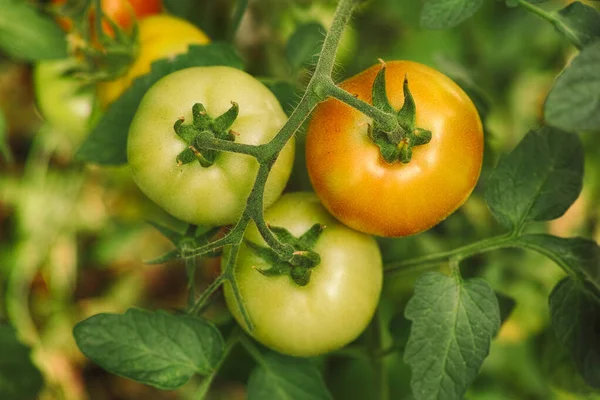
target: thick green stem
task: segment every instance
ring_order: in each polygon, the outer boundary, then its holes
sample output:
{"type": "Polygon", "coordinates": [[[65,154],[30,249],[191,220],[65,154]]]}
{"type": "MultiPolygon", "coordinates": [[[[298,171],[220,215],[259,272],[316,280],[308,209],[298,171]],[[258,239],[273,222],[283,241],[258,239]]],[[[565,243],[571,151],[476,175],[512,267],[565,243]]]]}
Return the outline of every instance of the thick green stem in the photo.
{"type": "Polygon", "coordinates": [[[357,3],[357,0],[340,0],[338,3],[331,26],[325,38],[315,70],[314,76],[322,76],[331,77],[335,61],[335,57],[343,32],[349,21],[353,10],[357,3]]]}
{"type": "Polygon", "coordinates": [[[375,399],[380,400],[389,400],[389,395],[388,374],[384,358],[380,356],[382,350],[383,338],[383,334],[384,330],[382,326],[382,320],[380,310],[378,309],[373,318],[367,332],[368,348],[368,352],[373,368],[375,380],[375,399]]]}
{"type": "Polygon", "coordinates": [[[544,10],[536,5],[531,3],[526,0],[518,0],[518,4],[523,8],[535,14],[551,23],[555,28],[559,32],[565,36],[572,44],[578,48],[582,48],[582,43],[574,32],[559,18],[554,14],[550,12],[544,10]]]}
{"type": "Polygon", "coordinates": [[[498,249],[516,246],[516,241],[513,235],[501,235],[476,242],[452,250],[406,260],[386,265],[385,274],[390,275],[400,273],[412,273],[428,269],[436,265],[446,262],[451,258],[457,262],[468,257],[478,254],[498,249]]]}

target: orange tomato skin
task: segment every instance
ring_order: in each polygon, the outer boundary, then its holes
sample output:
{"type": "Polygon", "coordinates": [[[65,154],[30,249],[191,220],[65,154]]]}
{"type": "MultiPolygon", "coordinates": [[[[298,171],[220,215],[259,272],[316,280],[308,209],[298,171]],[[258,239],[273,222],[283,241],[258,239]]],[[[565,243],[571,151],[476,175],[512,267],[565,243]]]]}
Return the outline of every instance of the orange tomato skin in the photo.
{"type": "MultiPolygon", "coordinates": [[[[447,217],[466,201],[477,182],[481,169],[484,143],[482,125],[475,106],[460,87],[440,72],[421,64],[408,61],[392,61],[386,63],[386,90],[391,105],[397,110],[403,105],[403,81],[406,74],[416,106],[416,127],[432,130],[432,140],[427,144],[413,148],[413,159],[407,164],[387,164],[382,158],[378,147],[368,138],[368,126],[373,121],[357,110],[335,99],[330,99],[318,105],[312,116],[307,132],[306,153],[308,172],[315,191],[324,205],[335,217],[348,226],[360,231],[380,236],[396,237],[416,234],[432,227],[447,217]]],[[[373,82],[381,66],[375,65],[342,83],[340,87],[361,99],[370,103],[373,82]]]]}

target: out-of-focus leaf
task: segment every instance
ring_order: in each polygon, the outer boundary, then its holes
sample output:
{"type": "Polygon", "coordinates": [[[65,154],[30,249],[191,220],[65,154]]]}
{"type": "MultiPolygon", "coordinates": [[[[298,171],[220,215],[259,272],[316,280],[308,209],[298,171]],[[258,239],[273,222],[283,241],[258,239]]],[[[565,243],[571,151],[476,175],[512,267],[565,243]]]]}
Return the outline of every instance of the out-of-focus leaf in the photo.
{"type": "Polygon", "coordinates": [[[543,127],[537,131],[530,131],[511,153],[500,160],[488,179],[486,184],[485,199],[495,218],[505,227],[517,230],[530,221],[543,221],[557,218],[563,214],[577,198],[582,188],[583,172],[583,149],[578,136],[548,127],[543,127]]]}
{"type": "Polygon", "coordinates": [[[483,4],[483,0],[427,0],[422,9],[420,19],[421,26],[428,29],[445,29],[455,27],[476,13],[483,4]]]}
{"type": "Polygon", "coordinates": [[[469,386],[476,376],[484,360],[488,355],[492,338],[497,334],[501,322],[498,302],[495,293],[486,282],[480,279],[460,280],[438,273],[427,273],[420,277],[415,286],[415,293],[405,309],[406,318],[412,321],[411,333],[405,351],[405,362],[410,365],[412,372],[411,385],[415,400],[462,399],[469,386]]]}
{"type": "Polygon", "coordinates": [[[516,306],[516,301],[512,298],[501,293],[495,292],[498,302],[500,313],[501,324],[503,324],[509,317],[516,306]]]}
{"type": "Polygon", "coordinates": [[[558,29],[561,34],[565,35],[569,39],[575,42],[574,44],[581,48],[600,38],[600,12],[595,8],[577,1],[570,4],[557,12],[558,19],[564,24],[562,28],[558,29]]]}
{"type": "Polygon", "coordinates": [[[529,234],[519,237],[517,244],[523,247],[531,249],[543,254],[554,261],[566,271],[571,272],[586,278],[600,290],[600,246],[592,240],[581,238],[561,238],[549,235],[541,234],[529,234]]]}
{"type": "Polygon", "coordinates": [[[182,314],[172,315],[162,311],[152,312],[136,309],[130,309],[124,314],[97,314],[77,324],[74,329],[74,335],[77,345],[86,356],[109,372],[164,390],[173,390],[183,385],[195,374],[209,375],[221,360],[224,350],[223,338],[216,327],[211,323],[200,318],[182,314]]]}
{"type": "Polygon", "coordinates": [[[49,15],[45,15],[38,11],[31,2],[20,0],[0,0],[0,48],[14,58],[32,61],[50,59],[63,58],[67,56],[67,45],[64,33],[52,19],[49,15]]]}
{"type": "Polygon", "coordinates": [[[7,163],[12,163],[12,154],[9,147],[8,142],[8,129],[6,121],[4,114],[0,108],[0,155],[7,163]]]}
{"type": "Polygon", "coordinates": [[[297,70],[304,66],[309,65],[315,62],[325,35],[326,30],[320,23],[312,22],[301,26],[294,32],[288,41],[286,48],[287,57],[290,64],[295,70],[297,70]]]}
{"type": "Polygon", "coordinates": [[[552,326],[560,342],[569,350],[578,370],[587,384],[595,388],[600,388],[600,292],[594,287],[586,282],[579,282],[570,277],[564,279],[557,284],[550,295],[549,302],[552,326]]]}
{"type": "Polygon", "coordinates": [[[326,387],[322,376],[318,369],[310,360],[285,356],[272,352],[265,355],[261,363],[252,373],[248,382],[248,400],[262,400],[266,399],[289,400],[332,400],[331,395],[326,387]]]}
{"type": "Polygon", "coordinates": [[[31,352],[29,348],[17,340],[16,333],[12,327],[6,324],[0,323],[0,347],[1,351],[0,360],[0,399],[23,400],[31,400],[37,398],[38,392],[42,389],[43,385],[42,375],[34,365],[31,360],[31,352]]]}
{"type": "Polygon", "coordinates": [[[76,156],[82,160],[103,165],[116,165],[126,163],[127,159],[126,152],[127,137],[130,124],[141,100],[148,89],[161,78],[175,71],[190,67],[223,65],[242,69],[243,65],[242,61],[235,51],[230,45],[216,43],[200,46],[190,46],[189,51],[172,59],[163,59],[153,63],[151,72],[135,80],[132,85],[118,100],[111,104],[102,118],[79,149],[76,156]]]}
{"type": "Polygon", "coordinates": [[[600,132],[600,67],[600,40],[585,47],[580,52],[557,78],[544,104],[544,116],[547,124],[557,127],[569,132],[576,132],[587,131],[600,132]]]}
{"type": "Polygon", "coordinates": [[[298,99],[294,85],[284,81],[274,81],[276,82],[265,81],[264,84],[274,93],[282,107],[288,116],[290,115],[298,101],[298,99]]]}
{"type": "Polygon", "coordinates": [[[409,339],[411,326],[411,322],[406,318],[402,312],[400,312],[392,317],[389,324],[389,331],[393,338],[394,342],[400,345],[405,345],[409,339]]]}
{"type": "Polygon", "coordinates": [[[573,359],[568,351],[557,339],[554,330],[548,328],[541,336],[537,338],[539,355],[535,358],[538,362],[541,371],[551,386],[575,394],[590,394],[594,390],[585,384],[583,379],[575,367],[573,359]]]}

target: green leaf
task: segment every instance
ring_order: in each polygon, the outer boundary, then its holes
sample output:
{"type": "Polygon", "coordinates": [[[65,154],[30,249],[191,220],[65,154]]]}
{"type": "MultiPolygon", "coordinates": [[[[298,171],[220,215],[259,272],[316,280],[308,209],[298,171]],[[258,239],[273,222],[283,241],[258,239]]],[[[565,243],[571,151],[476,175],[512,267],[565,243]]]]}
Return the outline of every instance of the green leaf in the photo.
{"type": "Polygon", "coordinates": [[[581,48],[600,38],[600,12],[595,8],[577,1],[570,4],[557,12],[557,16],[564,25],[569,39],[573,38],[576,42],[578,47],[581,48]]]}
{"type": "Polygon", "coordinates": [[[306,65],[314,64],[324,38],[326,30],[320,23],[312,22],[301,26],[294,32],[288,41],[286,48],[286,53],[289,63],[296,71],[306,65]]]}
{"type": "Polygon", "coordinates": [[[483,0],[427,0],[424,5],[421,12],[420,23],[423,28],[430,29],[445,29],[455,27],[476,13],[483,4],[483,0]]]}
{"type": "Polygon", "coordinates": [[[295,105],[299,102],[299,97],[296,92],[296,88],[291,83],[283,81],[265,81],[261,81],[272,91],[277,98],[282,107],[288,116],[293,112],[295,105]]]}
{"type": "Polygon", "coordinates": [[[389,323],[389,330],[395,344],[407,345],[406,344],[410,336],[411,324],[410,320],[407,319],[402,312],[400,312],[392,317],[389,323]]]}
{"type": "Polygon", "coordinates": [[[264,355],[259,365],[251,374],[248,383],[248,400],[263,400],[267,399],[288,400],[328,400],[332,398],[325,385],[322,375],[315,365],[308,359],[290,357],[271,352],[264,355]]]}
{"type": "Polygon", "coordinates": [[[67,56],[67,45],[64,32],[58,26],[49,15],[41,14],[32,3],[21,0],[0,0],[0,48],[14,58],[32,61],[50,59],[63,58],[67,56]]]}
{"type": "Polygon", "coordinates": [[[586,278],[600,290],[600,246],[593,240],[582,238],[561,238],[549,235],[541,234],[529,234],[519,237],[517,244],[522,247],[531,249],[543,254],[555,262],[568,273],[572,273],[586,278]]]}
{"type": "Polygon", "coordinates": [[[578,136],[548,127],[543,127],[537,131],[530,131],[511,153],[500,160],[490,175],[486,184],[485,197],[487,204],[494,216],[502,225],[515,231],[521,229],[524,224],[530,221],[543,221],[558,218],[568,209],[578,196],[582,188],[583,170],[583,149],[578,136]]]}
{"type": "Polygon", "coordinates": [[[235,51],[230,45],[214,43],[200,46],[196,45],[190,46],[189,51],[172,59],[163,59],[153,63],[151,72],[135,80],[130,88],[116,101],[111,105],[79,149],[76,155],[81,160],[104,165],[115,165],[127,163],[126,149],[127,137],[130,124],[141,100],[148,89],[159,80],[170,73],[189,67],[223,65],[242,69],[243,65],[242,61],[235,51]]]}
{"type": "Polygon", "coordinates": [[[510,316],[516,305],[516,301],[512,298],[501,293],[495,292],[498,302],[500,314],[501,324],[503,324],[508,318],[510,316]]]}
{"type": "Polygon", "coordinates": [[[600,388],[600,292],[590,284],[583,282],[579,282],[570,277],[564,279],[557,284],[550,295],[549,302],[552,326],[559,340],[570,352],[577,368],[586,383],[595,388],[600,388]]]}
{"type": "Polygon", "coordinates": [[[184,314],[172,315],[163,311],[153,312],[137,309],[130,309],[124,314],[97,314],[77,324],[74,329],[74,335],[77,345],[86,356],[109,372],[164,390],[173,390],[183,385],[195,374],[208,374],[212,372],[223,356],[224,348],[223,340],[218,330],[211,323],[199,318],[184,314]]]}
{"type": "Polygon", "coordinates": [[[0,399],[23,400],[31,400],[37,398],[37,394],[43,388],[43,380],[41,374],[31,361],[31,350],[17,339],[16,333],[11,326],[4,324],[0,324],[0,347],[1,351],[0,362],[0,399]]]}
{"type": "Polygon", "coordinates": [[[438,273],[426,273],[416,281],[415,292],[405,310],[405,317],[412,321],[411,333],[405,351],[405,362],[410,365],[412,372],[411,385],[413,394],[416,400],[441,399],[462,399],[469,386],[474,379],[489,351],[491,341],[500,328],[500,312],[495,293],[486,282],[480,279],[472,279],[463,281],[438,273]]]}
{"type": "Polygon", "coordinates": [[[546,380],[552,387],[560,389],[569,393],[582,394],[590,394],[593,390],[591,387],[587,386],[575,366],[573,359],[568,351],[558,340],[554,331],[549,327],[541,335],[536,338],[538,354],[535,354],[535,358],[538,362],[540,369],[546,380]]]}
{"type": "Polygon", "coordinates": [[[557,78],[545,101],[544,108],[544,116],[547,124],[557,127],[570,132],[592,131],[596,132],[600,131],[600,67],[600,41],[596,41],[583,49],[557,78]]]}
{"type": "Polygon", "coordinates": [[[12,163],[13,160],[12,155],[10,148],[8,144],[8,129],[6,121],[4,114],[0,108],[0,156],[8,163],[12,163]]]}

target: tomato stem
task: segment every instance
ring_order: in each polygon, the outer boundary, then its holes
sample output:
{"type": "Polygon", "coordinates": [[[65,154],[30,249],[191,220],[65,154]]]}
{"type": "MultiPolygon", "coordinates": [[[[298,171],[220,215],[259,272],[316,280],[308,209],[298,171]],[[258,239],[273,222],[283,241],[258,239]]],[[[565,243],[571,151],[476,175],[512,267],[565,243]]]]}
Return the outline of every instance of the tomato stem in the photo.
{"type": "Polygon", "coordinates": [[[459,261],[472,256],[486,252],[504,248],[516,246],[516,240],[512,234],[506,234],[489,238],[466,245],[452,250],[415,258],[393,263],[386,264],[385,271],[385,275],[413,273],[425,270],[435,266],[449,261],[451,258],[458,262],[459,261]]]}
{"type": "Polygon", "coordinates": [[[582,48],[582,44],[580,40],[576,34],[559,18],[553,13],[545,11],[545,10],[525,0],[517,0],[517,4],[523,8],[535,14],[549,22],[553,25],[556,30],[562,34],[576,47],[580,49],[582,48]]]}
{"type": "Polygon", "coordinates": [[[382,348],[384,332],[380,308],[378,308],[375,313],[367,331],[368,349],[368,353],[371,360],[375,378],[375,398],[379,400],[385,400],[389,399],[389,395],[388,374],[385,361],[380,355],[382,348]]]}

